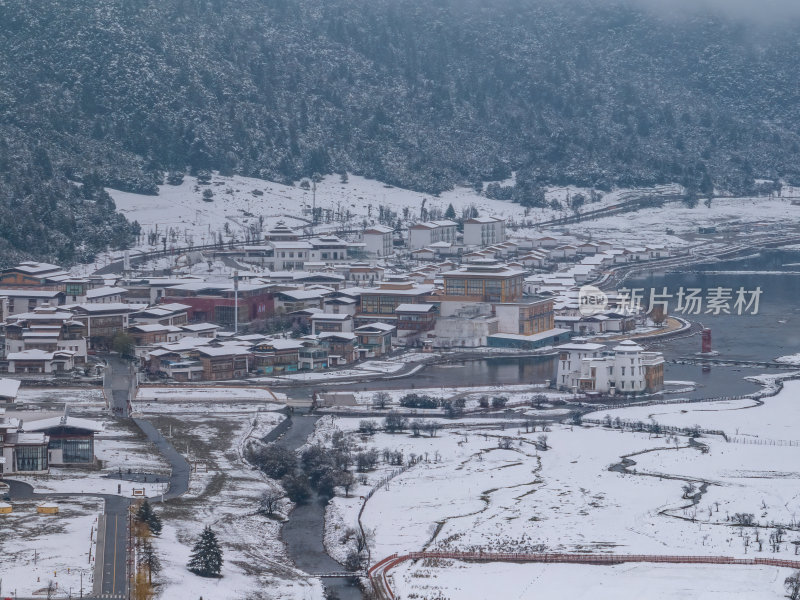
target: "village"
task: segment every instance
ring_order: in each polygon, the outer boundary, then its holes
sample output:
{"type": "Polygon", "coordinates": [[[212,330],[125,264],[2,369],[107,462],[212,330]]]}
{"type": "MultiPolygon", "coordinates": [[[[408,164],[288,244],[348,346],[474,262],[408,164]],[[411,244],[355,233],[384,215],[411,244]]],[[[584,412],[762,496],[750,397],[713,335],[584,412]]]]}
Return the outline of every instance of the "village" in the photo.
{"type": "MultiPolygon", "coordinates": [[[[392,598],[399,592],[460,594],[460,566],[435,562],[436,584],[425,585],[431,566],[385,565],[380,559],[407,550],[466,553],[477,544],[489,552],[601,551],[615,537],[601,525],[596,546],[573,536],[572,510],[585,501],[576,496],[563,518],[570,533],[559,542],[539,520],[513,530],[493,524],[544,506],[507,495],[516,487],[537,486],[542,472],[571,489],[629,452],[652,451],[650,439],[662,437],[677,450],[701,447],[676,441],[680,437],[729,435],[710,423],[705,429],[682,420],[677,426],[625,419],[627,413],[694,388],[692,382],[665,382],[665,359],[658,342],[699,332],[691,321],[625,291],[627,275],[691,261],[705,245],[727,252],[713,232],[698,232],[697,243],[643,246],[574,233],[511,228],[503,217],[474,216],[413,223],[401,230],[376,223],[348,233],[275,222],[260,239],[146,253],[126,252],[104,268],[67,270],[55,264],[27,261],[0,271],[0,431],[2,435],[0,523],[8,537],[17,568],[5,580],[25,583],[27,568],[37,574],[24,593],[67,597],[76,590],[108,598],[145,585],[135,579],[146,569],[163,598],[182,590],[234,599],[271,585],[278,597],[392,598]],[[226,523],[216,531],[229,559],[222,580],[228,591],[185,570],[189,547],[207,523],[226,523]],[[163,564],[142,566],[142,542],[126,543],[123,537],[136,526],[118,528],[129,502],[138,507],[146,497],[165,518],[163,533],[152,542],[163,564]],[[66,517],[73,527],[64,536],[90,535],[83,568],[57,548],[33,552],[45,535],[58,540],[57,522],[31,522],[31,512],[66,517]],[[528,360],[537,376],[515,374],[513,383],[497,384],[470,375],[470,360],[528,360]],[[298,454],[300,478],[308,477],[310,498],[299,493],[291,474],[270,470],[280,446],[298,454]],[[461,485],[402,524],[395,519],[446,479],[458,476],[461,485]],[[456,374],[428,387],[416,376],[433,365],[456,374]],[[342,461],[343,467],[321,462],[322,478],[308,469],[317,448],[342,461]],[[576,469],[583,447],[596,443],[608,444],[607,452],[576,469]],[[294,531],[297,510],[312,510],[314,528],[294,531]],[[474,525],[458,516],[475,510],[478,495],[488,504],[474,525]],[[501,467],[504,471],[497,493],[478,493],[501,467]],[[472,544],[466,532],[471,526],[484,531],[472,544]],[[256,573],[246,566],[255,556],[262,566],[256,573]],[[609,432],[629,433],[609,445],[609,432]]],[[[607,519],[608,497],[621,493],[616,474],[606,475],[588,510],[607,519]]],[[[667,517],[679,520],[687,515],[680,498],[667,517]]],[[[636,550],[653,551],[630,535],[624,543],[636,550]]],[[[693,549],[699,538],[686,532],[685,553],[693,549]]],[[[716,535],[715,548],[731,546],[716,535]]],[[[644,504],[663,497],[654,490],[644,504]]]]}

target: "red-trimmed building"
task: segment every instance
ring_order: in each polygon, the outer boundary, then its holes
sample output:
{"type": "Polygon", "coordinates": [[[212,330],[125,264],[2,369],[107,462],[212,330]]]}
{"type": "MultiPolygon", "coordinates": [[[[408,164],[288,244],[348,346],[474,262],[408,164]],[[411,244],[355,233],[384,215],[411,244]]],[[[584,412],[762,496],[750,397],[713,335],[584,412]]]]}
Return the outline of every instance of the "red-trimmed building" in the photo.
{"type": "MultiPolygon", "coordinates": [[[[177,303],[189,306],[187,319],[191,322],[211,322],[229,326],[234,324],[234,314],[236,305],[234,285],[225,283],[193,282],[172,287],[166,290],[162,302],[167,303],[177,303]]],[[[238,320],[240,324],[270,317],[274,314],[273,286],[266,284],[240,283],[238,293],[238,320]]]]}

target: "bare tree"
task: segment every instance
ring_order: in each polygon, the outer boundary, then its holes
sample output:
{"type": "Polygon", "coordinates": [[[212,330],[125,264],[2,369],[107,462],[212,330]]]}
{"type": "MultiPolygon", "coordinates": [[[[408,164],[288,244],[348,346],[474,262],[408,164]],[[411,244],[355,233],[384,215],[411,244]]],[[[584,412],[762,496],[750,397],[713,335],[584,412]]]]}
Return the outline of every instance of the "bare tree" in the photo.
{"type": "Polygon", "coordinates": [[[266,490],[259,500],[259,512],[271,516],[273,515],[280,505],[283,495],[277,491],[273,490],[266,490]]]}
{"type": "Polygon", "coordinates": [[[387,392],[383,391],[378,391],[373,396],[373,404],[376,408],[381,409],[385,409],[390,401],[390,396],[387,392]]]}
{"type": "Polygon", "coordinates": [[[366,419],[359,422],[359,432],[365,435],[369,435],[370,436],[375,434],[377,430],[377,425],[375,421],[366,419]]]}
{"type": "Polygon", "coordinates": [[[391,411],[385,418],[384,422],[384,426],[387,431],[391,433],[404,430],[407,427],[408,423],[407,419],[395,411],[391,411]]]}
{"type": "Polygon", "coordinates": [[[540,446],[545,450],[549,449],[548,442],[548,436],[544,434],[538,436],[537,441],[540,446]]]}
{"type": "Polygon", "coordinates": [[[689,482],[682,486],[683,494],[683,499],[693,499],[697,492],[697,487],[693,482],[689,482]]]}
{"type": "Polygon", "coordinates": [[[440,424],[434,421],[428,421],[425,425],[425,430],[430,437],[435,437],[438,432],[441,428],[440,424]]]}
{"type": "Polygon", "coordinates": [[[786,592],[785,597],[791,600],[800,600],[800,571],[797,571],[785,579],[784,584],[786,592]]]}

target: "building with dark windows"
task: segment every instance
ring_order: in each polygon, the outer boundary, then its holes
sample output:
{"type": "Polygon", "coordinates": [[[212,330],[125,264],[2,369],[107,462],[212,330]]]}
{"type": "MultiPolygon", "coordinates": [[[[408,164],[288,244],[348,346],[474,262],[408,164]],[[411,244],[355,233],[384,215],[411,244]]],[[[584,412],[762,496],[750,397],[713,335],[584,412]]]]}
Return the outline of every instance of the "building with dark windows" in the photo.
{"type": "Polygon", "coordinates": [[[94,435],[102,430],[102,426],[96,422],[64,415],[66,416],[34,420],[24,420],[22,424],[23,430],[29,434],[43,434],[48,438],[47,453],[47,461],[50,466],[69,465],[90,465],[95,463],[94,446],[94,435]]]}
{"type": "Polygon", "coordinates": [[[485,263],[474,263],[466,265],[459,269],[443,273],[445,300],[498,303],[515,302],[519,301],[523,294],[524,271],[490,261],[485,263]]]}

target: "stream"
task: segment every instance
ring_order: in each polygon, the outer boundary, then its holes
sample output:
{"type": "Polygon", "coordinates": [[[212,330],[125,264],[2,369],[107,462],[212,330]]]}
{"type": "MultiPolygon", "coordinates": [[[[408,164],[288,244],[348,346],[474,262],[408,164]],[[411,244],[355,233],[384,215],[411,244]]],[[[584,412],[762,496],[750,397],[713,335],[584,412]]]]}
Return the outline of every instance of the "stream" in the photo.
{"type": "MultiPolygon", "coordinates": [[[[281,530],[281,536],[287,549],[288,555],[297,567],[310,574],[341,572],[345,570],[343,566],[328,555],[324,547],[325,502],[315,494],[308,503],[295,506],[281,530]]],[[[295,451],[303,445],[314,431],[315,424],[320,417],[294,414],[291,425],[281,439],[275,442],[286,448],[295,451]]],[[[334,591],[340,600],[361,600],[362,594],[358,587],[352,585],[347,578],[327,578],[322,581],[328,590],[334,591]]]]}

